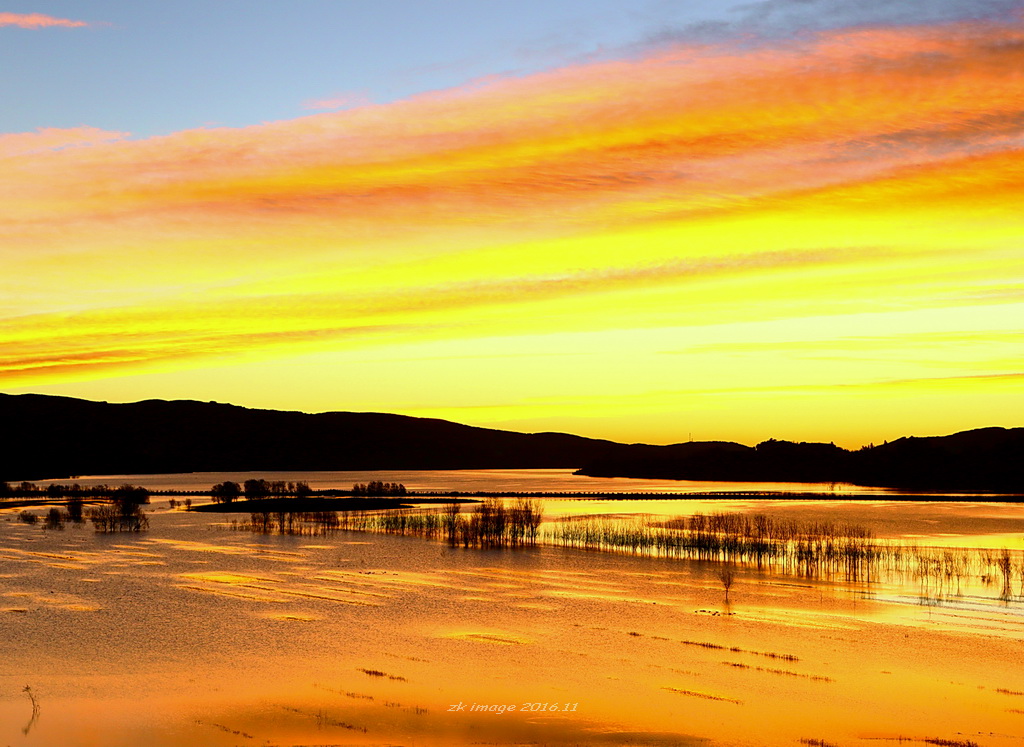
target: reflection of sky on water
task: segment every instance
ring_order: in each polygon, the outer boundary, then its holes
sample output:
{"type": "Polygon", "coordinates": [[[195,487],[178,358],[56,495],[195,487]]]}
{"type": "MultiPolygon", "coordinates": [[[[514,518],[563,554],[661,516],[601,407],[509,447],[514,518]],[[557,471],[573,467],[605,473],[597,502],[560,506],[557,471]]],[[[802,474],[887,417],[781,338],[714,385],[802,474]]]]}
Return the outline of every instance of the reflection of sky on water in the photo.
{"type": "Polygon", "coordinates": [[[517,551],[464,550],[417,539],[341,532],[323,537],[264,536],[210,527],[224,518],[169,511],[160,502],[150,507],[151,531],[137,535],[96,536],[88,526],[49,532],[0,517],[0,630],[6,653],[0,672],[0,744],[124,747],[257,744],[578,744],[711,744],[790,745],[811,737],[846,745],[865,732],[947,737],[978,730],[1019,736],[1024,718],[1010,710],[1024,705],[998,690],[1024,691],[1018,664],[1024,629],[1019,602],[986,604],[971,596],[941,606],[915,603],[914,587],[821,582],[741,569],[725,606],[715,564],[545,548],[517,551]],[[449,713],[450,704],[579,703],[572,713],[449,713]],[[42,713],[27,738],[21,732],[31,713],[24,685],[40,696],[42,713]]]}
{"type": "MultiPolygon", "coordinates": [[[[433,491],[484,491],[621,492],[685,493],[692,492],[798,492],[899,494],[887,488],[853,486],[845,483],[771,483],[688,481],[618,478],[601,478],[573,475],[571,470],[557,469],[494,469],[486,470],[339,471],[277,472],[219,472],[172,474],[85,476],[72,480],[82,485],[134,483],[156,490],[206,490],[216,483],[231,480],[241,483],[250,478],[287,481],[306,481],[315,489],[349,489],[354,483],[366,483],[376,480],[402,483],[410,490],[433,491]]],[[[72,482],[70,479],[35,481],[40,485],[72,482]]]]}

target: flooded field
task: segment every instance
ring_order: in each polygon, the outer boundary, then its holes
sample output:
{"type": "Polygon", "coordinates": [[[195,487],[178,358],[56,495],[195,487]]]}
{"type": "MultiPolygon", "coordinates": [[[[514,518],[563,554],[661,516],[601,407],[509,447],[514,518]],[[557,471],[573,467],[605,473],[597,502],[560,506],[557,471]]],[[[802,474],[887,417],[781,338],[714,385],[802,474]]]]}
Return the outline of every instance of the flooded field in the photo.
{"type": "MultiPolygon", "coordinates": [[[[453,548],[443,541],[343,530],[312,537],[232,531],[224,515],[186,513],[158,500],[146,508],[150,529],[139,533],[96,534],[88,524],[48,530],[20,522],[16,510],[0,512],[0,745],[136,746],[237,745],[808,745],[829,746],[905,744],[994,747],[1024,744],[1024,584],[1014,564],[1012,595],[1002,594],[998,583],[972,579],[940,599],[923,592],[920,578],[894,576],[864,580],[814,578],[736,563],[726,599],[721,562],[646,556],[546,545],[508,549],[453,548]]],[[[871,528],[875,536],[924,547],[1009,548],[1019,564],[1024,508],[1019,504],[733,500],[721,501],[546,500],[544,531],[582,516],[663,517],[720,511],[813,521],[852,522],[871,528]]]]}
{"type": "MultiPolygon", "coordinates": [[[[447,491],[572,492],[576,493],[603,492],[630,494],[642,493],[749,492],[772,491],[814,492],[844,494],[876,494],[880,496],[899,495],[899,491],[888,488],[852,485],[845,483],[778,483],[722,482],[657,479],[605,478],[576,475],[569,469],[468,469],[464,470],[246,472],[206,472],[142,475],[108,475],[75,477],[74,481],[84,486],[143,482],[150,490],[208,490],[211,485],[228,480],[239,482],[252,478],[265,478],[284,481],[304,481],[314,489],[347,489],[356,483],[366,483],[374,480],[399,483],[414,491],[447,491]]],[[[40,485],[71,482],[67,479],[36,481],[40,485]]]]}

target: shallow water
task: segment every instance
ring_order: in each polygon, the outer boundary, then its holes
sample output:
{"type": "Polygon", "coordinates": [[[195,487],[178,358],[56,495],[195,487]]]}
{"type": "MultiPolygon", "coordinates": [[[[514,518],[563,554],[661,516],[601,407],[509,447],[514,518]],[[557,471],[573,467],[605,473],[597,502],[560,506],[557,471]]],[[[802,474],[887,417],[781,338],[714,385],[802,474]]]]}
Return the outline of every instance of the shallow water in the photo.
{"type": "MultiPolygon", "coordinates": [[[[887,488],[858,486],[845,483],[812,483],[724,482],[592,477],[577,475],[566,469],[488,469],[481,470],[337,471],[261,472],[206,472],[144,475],[114,475],[82,476],[72,480],[84,486],[130,483],[143,485],[152,490],[205,491],[215,484],[229,480],[241,483],[248,479],[262,478],[288,482],[305,481],[314,489],[349,489],[353,484],[377,481],[403,483],[410,490],[425,491],[566,492],[675,493],[707,492],[741,493],[774,492],[807,492],[834,493],[839,497],[847,493],[887,495],[899,495],[899,491],[887,488]]],[[[69,479],[35,481],[40,485],[73,482],[69,479]]]]}
{"type": "MultiPolygon", "coordinates": [[[[225,530],[222,517],[171,511],[159,502],[148,508],[152,529],[141,534],[97,535],[88,526],[47,531],[0,516],[0,745],[144,745],[509,744],[794,745],[814,738],[836,745],[892,743],[877,738],[970,740],[982,746],[1024,744],[1024,621],[1020,599],[998,600],[980,591],[925,604],[915,582],[857,583],[818,581],[742,568],[726,604],[716,564],[543,547],[517,550],[466,550],[427,540],[344,531],[318,537],[268,536],[225,530]],[[26,685],[40,704],[35,720],[26,685]]],[[[742,502],[729,508],[781,515],[858,519],[895,538],[920,531],[969,543],[1022,530],[1016,505],[742,502]]],[[[649,508],[622,502],[573,501],[571,512],[607,513],[649,508]]]]}

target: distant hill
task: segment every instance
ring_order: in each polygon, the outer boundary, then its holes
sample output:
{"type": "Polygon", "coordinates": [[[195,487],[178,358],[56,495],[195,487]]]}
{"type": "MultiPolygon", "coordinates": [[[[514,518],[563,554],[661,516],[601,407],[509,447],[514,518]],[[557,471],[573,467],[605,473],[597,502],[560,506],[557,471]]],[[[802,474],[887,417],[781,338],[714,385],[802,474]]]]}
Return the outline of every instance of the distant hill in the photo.
{"type": "Polygon", "coordinates": [[[1005,429],[992,427],[967,431],[940,437],[905,437],[881,446],[854,452],[852,478],[861,484],[909,487],[964,489],[989,489],[1000,492],[1024,493],[1024,428],[1005,429]]]}
{"type": "Polygon", "coordinates": [[[14,441],[0,453],[0,480],[12,481],[57,478],[86,474],[131,474],[218,471],[522,468],[575,468],[595,458],[612,457],[627,446],[610,442],[557,433],[527,434],[473,427],[441,420],[373,413],[336,412],[319,414],[253,409],[214,403],[152,400],[128,404],[114,404],[53,396],[0,394],[0,420],[14,441]]]}
{"type": "Polygon", "coordinates": [[[831,481],[932,489],[985,489],[1003,492],[1024,492],[1024,429],[989,428],[933,438],[903,438],[885,445],[851,452],[829,444],[766,441],[754,447],[728,442],[696,442],[662,446],[627,444],[557,433],[527,434],[468,426],[441,420],[375,413],[336,412],[319,414],[253,409],[211,402],[150,400],[131,404],[115,404],[52,396],[0,394],[0,419],[13,442],[0,453],[0,480],[13,481],[71,477],[86,474],[133,474],[216,471],[550,468],[577,469],[586,475],[704,480],[821,482],[831,481]]]}
{"type": "Polygon", "coordinates": [[[884,445],[849,451],[831,444],[790,442],[770,440],[751,447],[728,443],[683,444],[657,452],[604,455],[585,465],[577,472],[589,476],[710,480],[813,482],[846,482],[869,486],[882,486],[921,490],[952,490],[1024,493],[1024,428],[986,428],[937,437],[905,437],[884,445]]]}

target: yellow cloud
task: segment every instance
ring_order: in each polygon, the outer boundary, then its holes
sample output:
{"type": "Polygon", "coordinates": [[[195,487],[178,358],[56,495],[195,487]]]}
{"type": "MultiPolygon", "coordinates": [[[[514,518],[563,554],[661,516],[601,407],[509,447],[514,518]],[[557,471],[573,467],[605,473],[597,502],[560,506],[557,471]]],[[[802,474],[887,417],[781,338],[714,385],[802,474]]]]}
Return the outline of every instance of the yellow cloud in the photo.
{"type": "MultiPolygon", "coordinates": [[[[456,346],[462,361],[487,340],[503,340],[484,373],[512,389],[521,386],[520,364],[544,335],[593,335],[622,350],[624,334],[645,342],[631,354],[647,367],[642,386],[602,357],[589,404],[644,401],[650,413],[666,403],[660,391],[712,392],[760,373],[834,391],[846,383],[932,380],[935,349],[894,359],[890,340],[870,329],[813,363],[798,349],[745,337],[717,350],[709,340],[690,366],[662,354],[702,331],[757,322],[796,324],[805,319],[848,320],[867,314],[908,315],[907,341],[947,330],[918,326],[917,311],[983,308],[986,321],[1019,304],[1024,268],[1021,252],[1024,33],[1014,24],[964,23],[932,27],[829,32],[786,45],[680,47],[642,58],[599,62],[374,105],[239,129],[202,129],[142,140],[86,128],[0,135],[0,248],[7,292],[0,300],[0,381],[22,385],[134,374],[166,377],[206,365],[253,364],[294,355],[383,355],[415,345],[456,346]],[[743,370],[729,368],[738,353],[748,357],[743,370]]],[[[554,403],[508,395],[512,404],[460,400],[455,364],[425,364],[447,356],[417,353],[420,385],[446,406],[556,413],[554,403]]],[[[961,390],[1007,375],[1006,358],[956,344],[961,390]]],[[[314,390],[326,397],[328,376],[314,390]]]]}

